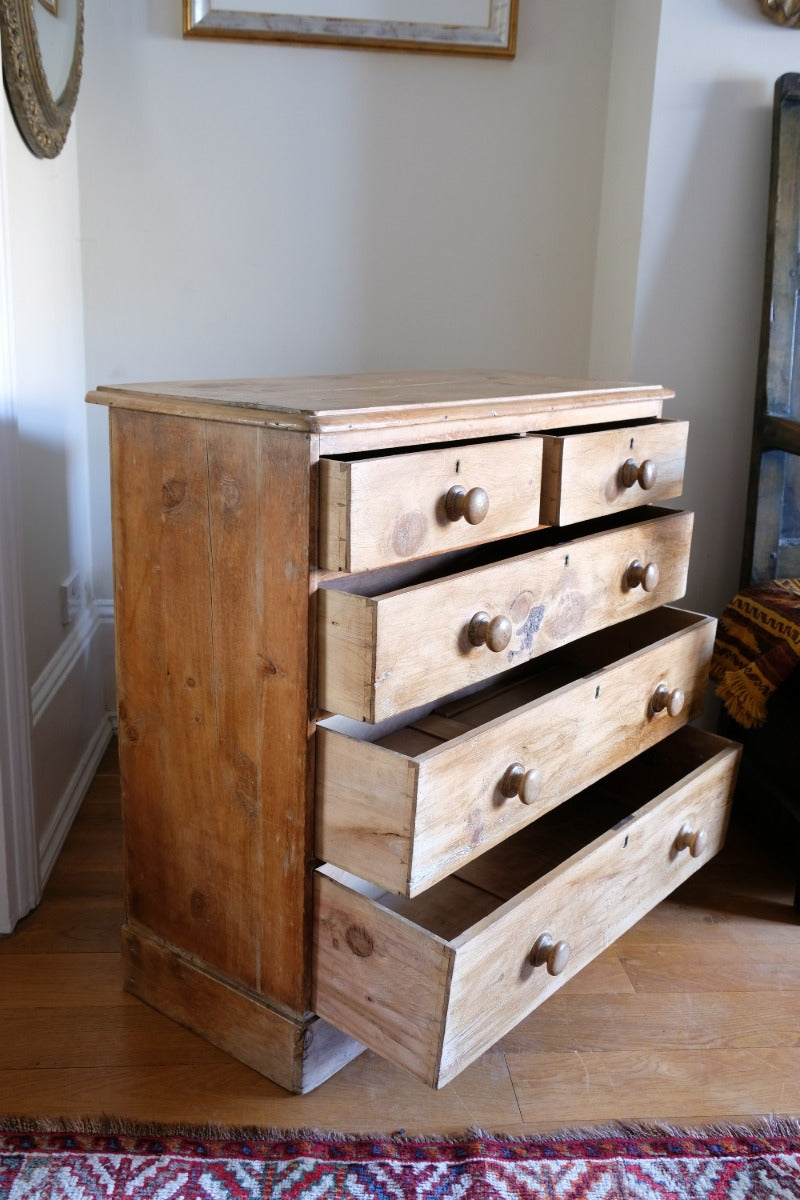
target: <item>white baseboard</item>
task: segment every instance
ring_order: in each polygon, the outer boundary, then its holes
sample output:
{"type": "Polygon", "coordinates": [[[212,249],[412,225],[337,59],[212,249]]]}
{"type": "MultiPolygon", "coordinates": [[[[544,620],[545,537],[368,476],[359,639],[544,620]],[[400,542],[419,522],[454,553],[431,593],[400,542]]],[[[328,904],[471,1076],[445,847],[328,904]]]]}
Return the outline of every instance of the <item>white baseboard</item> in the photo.
{"type": "Polygon", "coordinates": [[[113,733],[107,713],[101,720],[57,803],[49,824],[39,837],[39,854],[42,885],[46,882],[62,848],[74,820],[84,799],[113,733]]]}
{"type": "Polygon", "coordinates": [[[84,610],[57,651],[31,688],[34,800],[41,881],[43,886],[52,869],[113,732],[113,605],[93,603],[84,610]]]}

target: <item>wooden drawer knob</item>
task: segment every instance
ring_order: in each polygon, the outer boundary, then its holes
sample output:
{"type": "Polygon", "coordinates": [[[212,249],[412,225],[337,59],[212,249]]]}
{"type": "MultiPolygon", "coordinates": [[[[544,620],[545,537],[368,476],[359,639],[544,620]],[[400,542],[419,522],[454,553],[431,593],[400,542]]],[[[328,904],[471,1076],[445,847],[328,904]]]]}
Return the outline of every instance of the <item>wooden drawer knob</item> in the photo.
{"type": "Polygon", "coordinates": [[[503,615],[498,615],[491,619],[487,613],[481,611],[473,615],[468,627],[468,639],[473,646],[479,646],[486,645],[488,649],[496,653],[500,652],[508,646],[512,635],[512,627],[509,618],[503,615]]]}
{"type": "Polygon", "coordinates": [[[651,592],[656,588],[659,578],[659,569],[657,563],[651,562],[645,565],[637,559],[628,566],[626,574],[626,580],[628,587],[632,589],[638,586],[642,587],[644,591],[651,592]]]}
{"type": "Polygon", "coordinates": [[[676,840],[676,848],[680,851],[688,848],[691,856],[695,858],[700,857],[704,852],[708,843],[708,834],[704,829],[692,830],[690,824],[686,823],[681,827],[676,840]]]}
{"type": "Polygon", "coordinates": [[[565,968],[570,958],[570,948],[567,942],[561,941],[556,942],[548,931],[538,937],[531,951],[530,960],[533,966],[539,966],[546,965],[548,973],[554,976],[560,974],[565,968]]]}
{"type": "Polygon", "coordinates": [[[534,768],[526,771],[521,763],[515,762],[508,767],[501,781],[500,790],[505,797],[510,798],[517,796],[524,804],[531,804],[535,802],[541,793],[542,783],[541,775],[538,769],[534,768]]]}
{"type": "Polygon", "coordinates": [[[456,521],[462,518],[470,525],[480,524],[485,518],[489,509],[489,497],[485,490],[477,486],[467,491],[459,485],[454,485],[447,493],[445,499],[445,511],[449,521],[456,521]]]}
{"type": "Polygon", "coordinates": [[[651,702],[651,711],[655,714],[665,711],[672,717],[679,715],[685,705],[685,696],[682,690],[677,688],[671,691],[665,683],[660,683],[655,690],[651,702]]]}
{"type": "Polygon", "coordinates": [[[634,459],[627,459],[621,469],[621,479],[624,486],[629,488],[638,483],[643,490],[649,490],[654,486],[657,476],[657,469],[653,460],[645,459],[638,465],[634,459]]]}

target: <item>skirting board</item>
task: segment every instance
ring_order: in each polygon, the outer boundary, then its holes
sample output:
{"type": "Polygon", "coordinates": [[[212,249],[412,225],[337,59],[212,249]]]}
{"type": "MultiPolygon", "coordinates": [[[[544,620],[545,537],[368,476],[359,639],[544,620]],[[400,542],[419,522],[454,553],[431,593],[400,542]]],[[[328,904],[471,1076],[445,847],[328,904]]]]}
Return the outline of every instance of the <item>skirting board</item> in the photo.
{"type": "Polygon", "coordinates": [[[41,882],[44,886],[112,735],[112,716],[108,706],[108,646],[113,643],[113,624],[99,616],[96,605],[91,605],[83,613],[31,689],[34,790],[41,882]]]}

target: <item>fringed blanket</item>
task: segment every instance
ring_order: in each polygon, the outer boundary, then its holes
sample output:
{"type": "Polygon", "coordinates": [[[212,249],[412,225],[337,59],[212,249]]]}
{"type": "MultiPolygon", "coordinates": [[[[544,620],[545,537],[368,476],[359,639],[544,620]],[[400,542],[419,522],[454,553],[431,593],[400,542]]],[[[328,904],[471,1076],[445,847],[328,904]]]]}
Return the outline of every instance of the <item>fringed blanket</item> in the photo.
{"type": "Polygon", "coordinates": [[[720,618],[711,667],[711,676],[716,684],[716,690],[730,716],[746,729],[764,724],[767,716],[767,702],[775,690],[789,675],[800,661],[800,579],[784,579],[767,582],[745,589],[734,597],[720,618]]]}

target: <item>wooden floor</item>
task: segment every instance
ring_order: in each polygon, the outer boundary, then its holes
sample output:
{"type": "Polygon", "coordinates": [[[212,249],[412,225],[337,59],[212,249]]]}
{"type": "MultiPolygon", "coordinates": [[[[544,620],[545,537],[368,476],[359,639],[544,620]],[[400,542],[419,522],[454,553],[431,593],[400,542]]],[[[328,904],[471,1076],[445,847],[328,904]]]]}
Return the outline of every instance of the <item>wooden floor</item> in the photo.
{"type": "Polygon", "coordinates": [[[118,767],[111,745],[47,886],[43,903],[7,938],[0,939],[0,1113],[70,1118],[105,1115],[148,1121],[387,1131],[455,1133],[476,1126],[495,1131],[536,1132],[623,1118],[697,1124],[777,1113],[800,1115],[800,927],[791,911],[792,881],[787,866],[736,821],[723,854],[447,1087],[436,1093],[368,1052],[306,1098],[292,1096],[121,991],[118,945],[121,919],[121,836],[118,767]]]}

